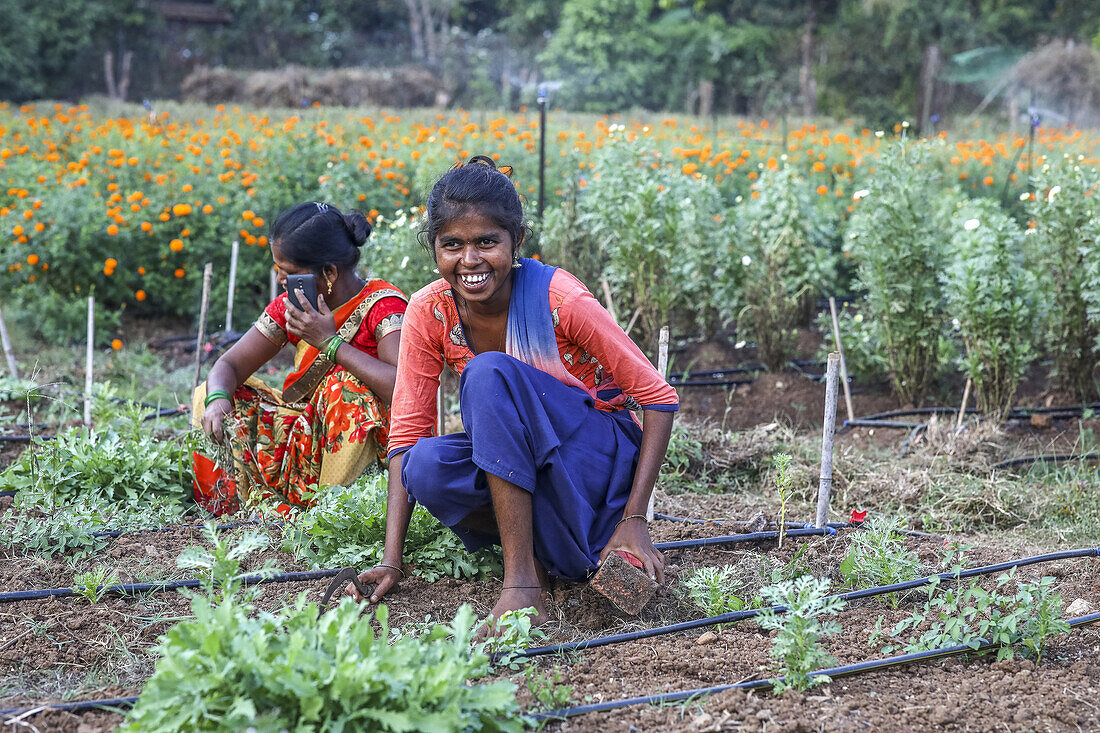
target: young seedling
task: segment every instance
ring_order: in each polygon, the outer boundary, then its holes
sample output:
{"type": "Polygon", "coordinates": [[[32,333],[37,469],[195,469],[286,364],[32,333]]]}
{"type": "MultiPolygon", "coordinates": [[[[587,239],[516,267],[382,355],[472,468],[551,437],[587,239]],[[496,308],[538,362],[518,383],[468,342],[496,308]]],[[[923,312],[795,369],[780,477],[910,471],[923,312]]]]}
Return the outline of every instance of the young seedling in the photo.
{"type": "Polygon", "coordinates": [[[786,529],[785,522],[787,503],[792,493],[793,478],[791,468],[792,457],[786,453],[777,453],[772,460],[772,467],[775,473],[775,482],[780,504],[780,509],[778,521],[778,548],[782,547],[786,529]]]}
{"type": "MultiPolygon", "coordinates": [[[[261,531],[249,531],[238,536],[232,544],[218,532],[213,522],[206,522],[203,533],[211,548],[193,546],[184,550],[177,559],[177,567],[203,570],[203,588],[209,598],[213,599],[218,591],[222,600],[227,600],[234,596],[241,587],[242,560],[252,553],[265,549],[270,545],[270,539],[261,531]]],[[[251,574],[270,576],[279,571],[269,559],[251,574]]]]}
{"type": "Polygon", "coordinates": [[[708,616],[716,616],[724,613],[743,610],[751,605],[735,593],[744,584],[737,578],[737,568],[730,565],[719,567],[701,567],[685,578],[683,585],[692,601],[708,616]]]}
{"type": "Polygon", "coordinates": [[[120,581],[114,571],[104,565],[99,565],[93,570],[74,576],[72,588],[75,592],[91,604],[96,604],[104,597],[106,588],[119,585],[120,581]]]}
{"type": "MultiPolygon", "coordinates": [[[[852,534],[852,546],[838,570],[849,586],[856,588],[868,588],[908,581],[920,577],[924,570],[915,553],[908,550],[902,537],[898,532],[899,523],[896,518],[889,519],[876,515],[866,529],[852,534]]],[[[899,600],[897,594],[891,593],[885,597],[892,609],[897,607],[899,600]]]]}
{"type": "Polygon", "coordinates": [[[487,620],[483,623],[491,623],[495,633],[479,644],[481,652],[488,655],[501,654],[497,663],[510,669],[519,669],[528,658],[515,657],[515,652],[538,644],[546,638],[546,633],[531,624],[538,611],[532,607],[522,609],[507,612],[495,621],[487,620]]]}
{"type": "Polygon", "coordinates": [[[805,690],[815,685],[831,681],[826,675],[809,676],[810,671],[835,664],[835,660],[820,645],[820,638],[841,631],[841,625],[834,620],[821,618],[837,615],[845,603],[840,598],[828,597],[829,581],[804,575],[797,579],[763,589],[762,593],[770,605],[785,605],[789,610],[782,615],[767,610],[757,617],[761,628],[778,631],[769,655],[781,662],[780,677],[772,681],[775,693],[781,694],[788,689],[805,690]]]}

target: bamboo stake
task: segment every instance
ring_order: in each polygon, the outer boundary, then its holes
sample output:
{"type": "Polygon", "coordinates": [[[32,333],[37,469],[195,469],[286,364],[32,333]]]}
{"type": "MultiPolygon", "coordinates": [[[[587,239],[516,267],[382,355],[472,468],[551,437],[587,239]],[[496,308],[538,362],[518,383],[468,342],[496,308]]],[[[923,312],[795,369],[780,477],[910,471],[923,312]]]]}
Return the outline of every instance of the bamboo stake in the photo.
{"type": "Polygon", "coordinates": [[[625,329],[625,333],[628,337],[637,320],[641,312],[641,308],[636,308],[632,316],[625,329]]]}
{"type": "Polygon", "coordinates": [[[206,263],[204,269],[202,295],[200,310],[200,315],[195,352],[195,367],[192,390],[197,389],[200,379],[203,350],[206,334],[206,325],[212,276],[212,263],[206,263]]]}
{"type": "Polygon", "coordinates": [[[972,381],[970,377],[968,377],[965,384],[964,393],[958,414],[956,424],[956,430],[958,431],[962,429],[966,409],[972,385],[972,381]]]}
{"type": "Polygon", "coordinates": [[[269,289],[270,295],[269,302],[274,301],[277,296],[278,287],[277,280],[278,275],[276,270],[273,267],[270,271],[269,284],[269,289]]]}
{"type": "Polygon", "coordinates": [[[835,300],[835,297],[830,296],[829,300],[834,338],[840,358],[840,373],[845,399],[846,410],[849,422],[854,419],[854,413],[847,373],[845,360],[839,328],[838,317],[835,300]]]}
{"type": "Polygon", "coordinates": [[[235,240],[232,242],[229,275],[229,284],[227,298],[227,304],[224,329],[226,333],[232,333],[233,329],[231,324],[232,320],[235,289],[235,280],[237,272],[237,268],[239,252],[239,242],[235,240]]]}
{"type": "Polygon", "coordinates": [[[608,281],[605,279],[601,279],[601,285],[605,299],[605,305],[608,311],[617,324],[619,321],[614,306],[608,281]]]}
{"type": "Polygon", "coordinates": [[[89,296],[88,301],[87,332],[86,365],[86,372],[84,396],[84,410],[83,421],[85,426],[91,426],[91,405],[93,382],[94,348],[94,323],[95,301],[94,296],[89,296]]]}
{"type": "Polygon", "coordinates": [[[815,526],[820,529],[826,526],[830,506],[833,477],[833,441],[835,429],[838,372],[840,357],[838,351],[828,355],[826,379],[826,395],[822,445],[822,451],[817,510],[815,526]]]}
{"type": "Polygon", "coordinates": [[[0,340],[2,344],[9,370],[13,378],[18,380],[19,376],[13,350],[2,312],[0,310],[0,340]]]}
{"type": "Polygon", "coordinates": [[[437,393],[437,398],[436,402],[437,410],[437,431],[436,435],[440,436],[444,435],[445,427],[445,420],[444,407],[445,403],[443,386],[441,378],[437,393]]]}
{"type": "MultiPolygon", "coordinates": [[[[662,378],[667,380],[668,357],[669,345],[669,326],[663,326],[660,331],[659,338],[658,363],[657,368],[662,378]]],[[[655,505],[655,497],[651,492],[646,512],[646,519],[648,523],[653,520],[655,505]]]]}

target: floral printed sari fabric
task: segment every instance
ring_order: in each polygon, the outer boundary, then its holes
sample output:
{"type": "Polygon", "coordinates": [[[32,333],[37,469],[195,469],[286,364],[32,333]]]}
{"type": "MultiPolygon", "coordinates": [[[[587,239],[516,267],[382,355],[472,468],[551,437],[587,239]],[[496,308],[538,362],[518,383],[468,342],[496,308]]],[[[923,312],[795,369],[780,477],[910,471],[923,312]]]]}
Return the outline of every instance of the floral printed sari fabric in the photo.
{"type": "MultiPolygon", "coordinates": [[[[280,513],[288,513],[292,507],[309,507],[319,486],[345,484],[357,479],[370,464],[385,455],[389,429],[389,411],[373,392],[348,371],[330,363],[313,348],[299,341],[294,370],[281,392],[252,376],[233,393],[233,413],[225,425],[229,454],[217,461],[221,470],[211,481],[196,483],[196,501],[217,515],[237,510],[241,505],[274,504],[280,513]]],[[[376,355],[377,340],[400,328],[405,302],[403,295],[383,281],[371,281],[358,295],[335,312],[338,332],[355,347],[376,355]]],[[[256,327],[273,342],[280,343],[279,324],[285,340],[285,319],[271,318],[271,305],[256,327]]],[[[195,421],[200,420],[207,387],[204,383],[195,392],[195,421]]]]}

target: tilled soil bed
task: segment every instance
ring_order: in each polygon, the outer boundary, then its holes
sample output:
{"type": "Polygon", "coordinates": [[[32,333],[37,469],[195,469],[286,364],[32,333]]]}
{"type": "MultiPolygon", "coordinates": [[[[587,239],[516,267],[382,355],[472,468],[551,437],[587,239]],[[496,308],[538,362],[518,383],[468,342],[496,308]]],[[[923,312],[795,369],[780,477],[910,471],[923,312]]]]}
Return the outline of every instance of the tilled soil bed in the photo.
{"type": "MultiPolygon", "coordinates": [[[[882,730],[941,728],[949,730],[1085,730],[1100,727],[1100,629],[1092,627],[1055,639],[1041,666],[1025,660],[995,662],[992,655],[924,663],[837,680],[804,693],[773,694],[734,691],[669,706],[640,706],[552,723],[550,729],[569,731],[640,730],[882,730]]],[[[74,597],[0,604],[0,708],[21,707],[64,698],[93,699],[137,694],[154,664],[152,648],[171,624],[189,615],[189,599],[181,593],[163,592],[132,598],[108,597],[93,605],[74,597]]],[[[777,664],[769,658],[770,636],[750,620],[717,629],[699,629],[536,660],[541,669],[562,671],[562,685],[570,687],[572,705],[774,677],[777,664]]],[[[835,537],[788,538],[780,550],[774,540],[666,552],[668,586],[637,618],[621,614],[585,585],[556,581],[546,599],[550,616],[547,643],[566,642],[702,617],[679,586],[684,575],[697,567],[732,564],[742,568],[770,560],[772,568],[799,561],[814,575],[836,579],[853,530],[843,530],[835,537]]],[[[73,574],[103,562],[138,580],[184,577],[174,559],[185,546],[202,542],[197,530],[181,528],[166,532],[145,532],[111,539],[98,555],[79,562],[9,556],[3,564],[2,591],[71,585],[73,574]]],[[[391,626],[427,620],[449,620],[464,602],[485,615],[496,599],[500,582],[443,579],[431,584],[412,576],[388,599],[391,626]]],[[[826,640],[826,648],[842,665],[884,655],[867,643],[877,622],[886,630],[909,614],[925,597],[914,590],[893,609],[882,598],[857,601],[841,614],[843,632],[826,640]]],[[[1020,580],[1052,575],[1067,605],[1076,598],[1100,599],[1100,573],[1095,559],[1078,559],[1020,568],[1020,580]]],[[[118,714],[95,711],[80,715],[51,711],[26,718],[41,730],[96,731],[113,729],[123,719],[118,714]]],[[[730,523],[691,524],[657,521],[651,527],[656,542],[738,533],[744,527],[730,523]]],[[[320,600],[328,581],[261,585],[257,607],[270,610],[306,590],[309,600],[320,600]]],[[[912,537],[905,540],[930,572],[939,572],[941,537],[912,537]]],[[[1023,556],[986,544],[968,553],[967,566],[986,565],[1023,556]]],[[[691,504],[703,515],[747,518],[750,512],[725,500],[711,507],[704,496],[691,504]]],[[[285,572],[306,569],[289,554],[273,549],[249,560],[246,570],[273,558],[285,572]]],[[[519,699],[526,709],[538,707],[530,692],[521,688],[519,699]]],[[[523,687],[523,676],[501,670],[523,687]]],[[[982,587],[993,588],[994,578],[985,578],[982,587]]]]}

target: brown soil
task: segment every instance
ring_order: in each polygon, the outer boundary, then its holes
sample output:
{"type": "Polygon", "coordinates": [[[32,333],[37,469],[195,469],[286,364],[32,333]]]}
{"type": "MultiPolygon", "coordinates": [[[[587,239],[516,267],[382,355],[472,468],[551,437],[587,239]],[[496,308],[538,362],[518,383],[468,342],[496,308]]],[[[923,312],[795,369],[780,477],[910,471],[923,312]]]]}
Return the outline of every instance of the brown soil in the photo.
{"type": "MultiPolygon", "coordinates": [[[[1041,665],[1021,660],[996,662],[991,655],[921,663],[837,680],[804,693],[730,692],[667,706],[638,706],[551,724],[550,731],[744,731],[893,730],[1060,731],[1100,729],[1100,628],[1093,626],[1054,640],[1041,665]]],[[[0,708],[21,707],[59,699],[98,699],[136,694],[152,669],[157,638],[190,610],[187,595],[169,591],[132,598],[108,598],[93,606],[76,597],[0,604],[0,708]]],[[[748,621],[715,630],[701,629],[536,661],[541,670],[559,668],[573,705],[774,677],[769,635],[748,621]]],[[[789,539],[780,550],[774,541],[666,552],[667,587],[636,617],[621,615],[585,585],[555,581],[548,595],[548,642],[565,642],[701,617],[680,588],[680,578],[698,567],[721,565],[754,566],[763,555],[782,566],[804,548],[801,559],[816,576],[836,578],[849,541],[847,530],[834,537],[789,539]]],[[[144,532],[106,541],[94,556],[84,559],[11,556],[0,561],[0,592],[71,585],[74,574],[106,563],[126,582],[181,578],[174,559],[184,547],[202,541],[197,530],[178,528],[168,532],[144,532]]],[[[793,373],[766,375],[737,392],[718,387],[681,389],[683,414],[739,430],[776,420],[804,429],[820,430],[824,386],[793,373]]],[[[485,616],[497,598],[500,582],[443,579],[431,584],[413,577],[388,599],[391,625],[451,618],[463,602],[485,616]]],[[[747,519],[766,506],[763,499],[738,495],[658,494],[658,507],[669,514],[720,520],[700,525],[657,521],[651,527],[655,542],[738,533],[742,528],[723,519],[747,519]]],[[[842,664],[883,656],[867,639],[879,620],[885,629],[910,614],[922,597],[914,593],[894,609],[878,598],[856,603],[842,614],[843,632],[825,641],[828,651],[842,664]]],[[[1021,569],[1021,579],[1052,575],[1067,605],[1080,597],[1094,605],[1100,596],[1100,573],[1095,559],[1065,561],[1021,569]]],[[[1071,451],[1079,436],[1076,420],[1041,431],[1025,425],[1011,425],[996,448],[1011,455],[1071,451]]],[[[40,730],[91,732],[113,730],[123,718],[107,711],[73,714],[49,711],[24,718],[40,730]]],[[[675,356],[674,370],[720,368],[751,360],[725,344],[707,343],[675,356]]],[[[1070,539],[1058,547],[1007,547],[995,534],[970,552],[966,565],[980,565],[1072,546],[1070,539]]],[[[258,607],[271,610],[305,590],[311,600],[319,600],[328,582],[263,585],[258,607]]],[[[856,447],[892,445],[906,437],[899,431],[855,429],[838,440],[856,447]]],[[[879,387],[854,394],[857,415],[896,407],[894,400],[879,387]]],[[[938,570],[940,537],[910,538],[908,544],[930,571],[938,570]]],[[[248,566],[271,558],[286,571],[305,569],[288,554],[271,549],[248,566]]],[[[536,705],[531,690],[521,689],[517,696],[526,710],[536,705]]],[[[521,685],[524,677],[503,671],[521,685]]],[[[1096,418],[1083,427],[1100,429],[1096,418]]],[[[812,354],[812,337],[802,345],[812,354]]]]}

